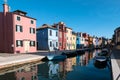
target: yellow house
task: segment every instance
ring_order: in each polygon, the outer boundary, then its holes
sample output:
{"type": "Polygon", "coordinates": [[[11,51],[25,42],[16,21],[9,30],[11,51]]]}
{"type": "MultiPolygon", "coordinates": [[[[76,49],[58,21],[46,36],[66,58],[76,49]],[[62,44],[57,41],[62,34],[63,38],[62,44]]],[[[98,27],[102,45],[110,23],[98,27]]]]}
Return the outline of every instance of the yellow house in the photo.
{"type": "Polygon", "coordinates": [[[66,38],[67,36],[66,41],[66,50],[71,50],[72,48],[72,29],[67,27],[66,30],[66,38]]]}
{"type": "Polygon", "coordinates": [[[77,37],[75,32],[72,32],[72,50],[75,50],[76,48],[76,37],[77,37]]]}

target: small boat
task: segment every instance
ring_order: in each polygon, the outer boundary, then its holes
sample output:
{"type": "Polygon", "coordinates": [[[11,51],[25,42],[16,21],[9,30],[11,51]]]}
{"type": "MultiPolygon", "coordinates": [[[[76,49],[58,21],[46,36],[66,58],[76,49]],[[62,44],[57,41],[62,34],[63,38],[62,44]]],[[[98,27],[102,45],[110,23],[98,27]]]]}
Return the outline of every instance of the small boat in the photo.
{"type": "Polygon", "coordinates": [[[96,56],[95,59],[96,61],[103,62],[107,61],[107,58],[104,56],[96,56]]]}
{"type": "Polygon", "coordinates": [[[47,58],[49,60],[63,60],[67,58],[67,56],[65,55],[48,55],[47,58]]]}
{"type": "Polygon", "coordinates": [[[77,52],[66,52],[65,54],[63,51],[61,55],[66,56],[67,56],[67,58],[73,57],[77,55],[77,52]]]}
{"type": "Polygon", "coordinates": [[[107,65],[107,58],[103,56],[97,56],[96,58],[95,56],[94,66],[97,68],[102,69],[106,67],[107,65]]]}
{"type": "Polygon", "coordinates": [[[48,60],[52,60],[53,59],[55,55],[47,55],[47,58],[48,60]]]}
{"type": "Polygon", "coordinates": [[[102,53],[103,52],[109,53],[109,50],[105,48],[106,49],[102,49],[102,53]]]}

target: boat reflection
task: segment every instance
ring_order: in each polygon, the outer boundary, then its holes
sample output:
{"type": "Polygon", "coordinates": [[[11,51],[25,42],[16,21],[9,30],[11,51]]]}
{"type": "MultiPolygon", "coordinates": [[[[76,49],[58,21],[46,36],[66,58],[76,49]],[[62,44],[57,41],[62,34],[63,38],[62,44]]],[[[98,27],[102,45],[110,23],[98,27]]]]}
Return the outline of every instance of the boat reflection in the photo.
{"type": "Polygon", "coordinates": [[[87,66],[89,62],[90,58],[91,60],[93,56],[92,52],[86,51],[85,54],[81,55],[78,55],[75,57],[68,58],[63,61],[58,62],[56,61],[49,61],[46,63],[38,65],[38,78],[41,79],[47,79],[48,78],[54,80],[66,80],[66,75],[74,70],[74,66],[87,66]],[[42,77],[43,76],[45,77],[42,77]]]}

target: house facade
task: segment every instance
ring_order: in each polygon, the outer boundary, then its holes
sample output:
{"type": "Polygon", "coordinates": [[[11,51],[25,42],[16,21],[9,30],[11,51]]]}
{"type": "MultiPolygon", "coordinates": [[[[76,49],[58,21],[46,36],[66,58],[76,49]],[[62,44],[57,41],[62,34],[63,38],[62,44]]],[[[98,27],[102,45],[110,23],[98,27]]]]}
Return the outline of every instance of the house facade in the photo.
{"type": "Polygon", "coordinates": [[[97,37],[93,37],[93,44],[95,48],[99,46],[98,45],[99,41],[97,37]]]}
{"type": "Polygon", "coordinates": [[[83,33],[79,32],[77,32],[76,43],[76,49],[79,49],[84,47],[85,42],[85,38],[83,37],[83,33]]]}
{"type": "Polygon", "coordinates": [[[72,48],[72,29],[67,27],[66,30],[66,39],[67,37],[66,44],[66,50],[71,50],[72,48]]]}
{"type": "Polygon", "coordinates": [[[59,44],[57,45],[59,45],[58,49],[61,50],[65,50],[66,48],[66,27],[65,23],[61,22],[57,23],[59,24],[54,24],[53,27],[58,29],[58,40],[59,44]]]}
{"type": "Polygon", "coordinates": [[[76,50],[76,37],[77,39],[76,34],[75,32],[72,32],[72,48],[70,49],[75,50],[76,50]]]}
{"type": "Polygon", "coordinates": [[[58,49],[58,29],[53,27],[46,24],[43,24],[42,27],[37,28],[37,40],[38,46],[38,50],[46,50],[53,51],[58,49]]]}
{"type": "Polygon", "coordinates": [[[82,32],[80,34],[80,45],[84,47],[85,45],[85,38],[82,32]]]}
{"type": "Polygon", "coordinates": [[[93,48],[93,37],[91,36],[89,36],[88,41],[89,47],[92,48],[93,48]]]}
{"type": "Polygon", "coordinates": [[[115,39],[114,37],[115,41],[114,39],[116,45],[120,45],[120,27],[119,27],[115,29],[114,31],[115,39]]]}
{"type": "Polygon", "coordinates": [[[0,12],[0,37],[1,35],[0,42],[0,52],[5,53],[21,53],[32,52],[36,52],[36,19],[26,16],[27,13],[20,10],[15,10],[17,11],[11,12],[10,13],[9,8],[8,4],[3,4],[3,12],[0,12]]]}

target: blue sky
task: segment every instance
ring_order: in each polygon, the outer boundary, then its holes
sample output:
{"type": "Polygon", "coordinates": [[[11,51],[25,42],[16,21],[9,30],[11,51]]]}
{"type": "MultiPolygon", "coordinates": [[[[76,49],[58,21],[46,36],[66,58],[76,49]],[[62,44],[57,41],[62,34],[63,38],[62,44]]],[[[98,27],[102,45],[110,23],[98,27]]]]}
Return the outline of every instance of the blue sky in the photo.
{"type": "MultiPolygon", "coordinates": [[[[56,23],[62,21],[66,24],[66,26],[70,27],[76,32],[85,32],[91,35],[92,36],[94,35],[99,37],[103,36],[109,38],[111,38],[114,32],[115,28],[119,27],[120,25],[120,0],[8,0],[8,4],[10,5],[11,9],[11,11],[18,9],[25,11],[29,14],[27,15],[37,19],[37,27],[42,25],[43,24],[48,23],[46,24],[51,24],[56,23]]],[[[0,0],[0,11],[2,11],[2,8],[3,0],[0,0]]]]}

